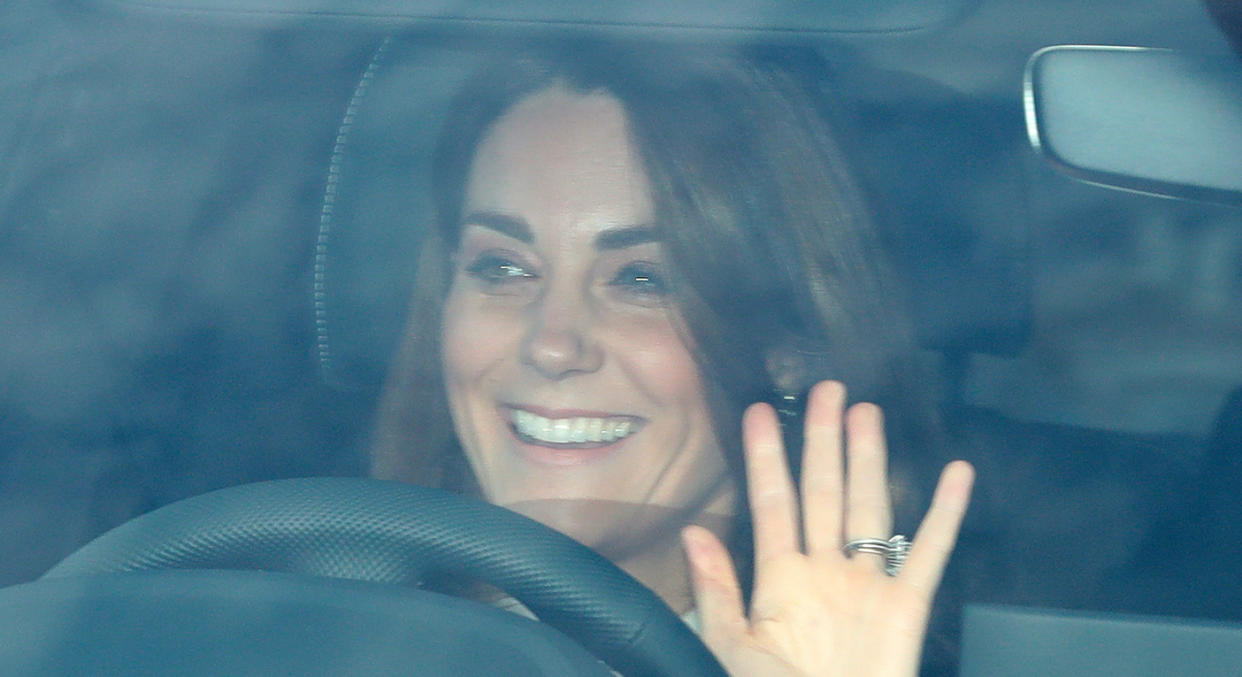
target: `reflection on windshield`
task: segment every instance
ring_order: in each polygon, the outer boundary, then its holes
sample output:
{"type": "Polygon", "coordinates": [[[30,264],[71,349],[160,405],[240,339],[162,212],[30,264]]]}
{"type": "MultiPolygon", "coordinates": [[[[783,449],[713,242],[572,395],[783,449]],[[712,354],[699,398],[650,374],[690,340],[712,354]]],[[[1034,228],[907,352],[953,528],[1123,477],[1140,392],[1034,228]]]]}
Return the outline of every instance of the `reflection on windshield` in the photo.
{"type": "MultiPolygon", "coordinates": [[[[1003,6],[929,34],[758,44],[612,43],[572,57],[518,39],[472,41],[318,26],[276,29],[105,14],[61,16],[45,9],[0,10],[0,133],[0,524],[2,583],[31,580],[93,536],[142,512],[212,489],[266,479],[313,475],[375,476],[449,488],[519,510],[604,552],[683,611],[693,605],[679,529],[695,522],[719,535],[747,578],[752,557],[741,422],[747,404],[771,403],[796,474],[809,388],[825,378],[845,381],[852,401],[877,401],[886,411],[895,522],[847,538],[914,532],[945,462],[963,457],[979,468],[980,485],[937,604],[926,656],[943,667],[955,661],[955,618],[963,603],[988,602],[1238,619],[1239,602],[1224,578],[1242,559],[1235,545],[1198,558],[1200,528],[1228,534],[1237,518],[1236,389],[1242,381],[1242,237],[1237,210],[1111,192],[1057,175],[1027,148],[1018,98],[1023,60],[1034,48],[1093,36],[1184,46],[1151,24],[1070,30],[1031,17],[1032,9],[1003,6]],[[41,15],[23,40],[11,27],[22,12],[41,15]]],[[[1222,42],[1200,7],[1171,10],[1165,21],[1210,46],[1222,42]]]]}

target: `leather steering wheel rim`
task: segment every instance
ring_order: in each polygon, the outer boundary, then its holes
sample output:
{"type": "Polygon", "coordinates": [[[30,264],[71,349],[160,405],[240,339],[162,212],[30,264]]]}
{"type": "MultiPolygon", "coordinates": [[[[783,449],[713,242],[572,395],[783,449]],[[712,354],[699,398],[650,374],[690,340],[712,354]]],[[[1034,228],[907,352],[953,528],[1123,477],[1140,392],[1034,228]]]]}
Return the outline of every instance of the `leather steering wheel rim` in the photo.
{"type": "Polygon", "coordinates": [[[491,504],[424,487],[362,478],[302,478],[236,486],[183,500],[129,521],[80,548],[45,574],[44,578],[162,569],[253,569],[417,586],[431,572],[453,572],[501,588],[531,609],[539,618],[574,639],[622,674],[682,676],[726,674],[704,644],[657,596],[600,555],[540,523],[491,504]]]}

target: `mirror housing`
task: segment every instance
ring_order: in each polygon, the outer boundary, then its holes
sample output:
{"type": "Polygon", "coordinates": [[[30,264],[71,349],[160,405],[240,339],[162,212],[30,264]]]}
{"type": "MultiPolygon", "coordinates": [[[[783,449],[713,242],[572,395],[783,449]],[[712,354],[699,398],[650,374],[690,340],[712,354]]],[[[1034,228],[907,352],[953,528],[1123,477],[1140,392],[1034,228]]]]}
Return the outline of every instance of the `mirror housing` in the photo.
{"type": "Polygon", "coordinates": [[[1232,55],[1197,56],[1161,49],[1089,46],[1055,46],[1040,50],[1031,57],[1026,67],[1024,101],[1030,143],[1052,164],[1077,179],[1111,187],[1166,196],[1242,205],[1242,60],[1232,55]]]}

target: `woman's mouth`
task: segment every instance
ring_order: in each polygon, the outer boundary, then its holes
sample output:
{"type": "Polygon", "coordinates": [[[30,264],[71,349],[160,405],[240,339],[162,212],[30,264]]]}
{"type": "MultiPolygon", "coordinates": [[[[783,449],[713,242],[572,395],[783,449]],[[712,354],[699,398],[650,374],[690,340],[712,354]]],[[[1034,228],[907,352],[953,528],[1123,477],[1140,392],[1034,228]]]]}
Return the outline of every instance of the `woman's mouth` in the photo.
{"type": "Polygon", "coordinates": [[[549,418],[521,409],[513,409],[511,420],[518,435],[532,442],[561,445],[610,443],[621,440],[636,431],[637,427],[631,417],[581,417],[549,418]]]}
{"type": "Polygon", "coordinates": [[[527,457],[541,463],[555,465],[571,465],[590,461],[610,454],[621,441],[634,434],[641,428],[641,419],[629,416],[547,416],[524,409],[508,408],[508,417],[512,430],[519,441],[523,442],[527,457]]]}

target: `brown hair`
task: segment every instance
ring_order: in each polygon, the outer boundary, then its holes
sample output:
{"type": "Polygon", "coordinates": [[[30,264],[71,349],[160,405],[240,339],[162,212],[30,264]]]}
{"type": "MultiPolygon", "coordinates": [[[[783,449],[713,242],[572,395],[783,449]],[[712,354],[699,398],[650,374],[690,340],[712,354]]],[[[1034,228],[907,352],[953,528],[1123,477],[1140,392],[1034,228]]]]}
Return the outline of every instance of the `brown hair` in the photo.
{"type": "MultiPolygon", "coordinates": [[[[680,310],[709,393],[713,416],[735,475],[741,479],[740,414],[750,402],[775,399],[778,389],[803,392],[816,381],[831,377],[847,383],[854,398],[878,402],[888,409],[897,477],[907,450],[932,452],[917,465],[938,468],[942,459],[933,449],[939,432],[916,365],[913,332],[864,199],[828,122],[819,86],[786,70],[774,55],[741,48],[706,48],[643,43],[565,42],[505,57],[478,75],[458,96],[436,149],[433,171],[436,222],[423,247],[407,327],[381,399],[371,459],[373,476],[472,492],[476,490],[452,428],[441,372],[441,309],[450,281],[450,257],[458,243],[464,189],[476,146],[493,123],[518,101],[555,83],[580,92],[604,91],[621,101],[632,138],[647,171],[680,310]]],[[[743,563],[748,539],[734,538],[743,563]]]]}

